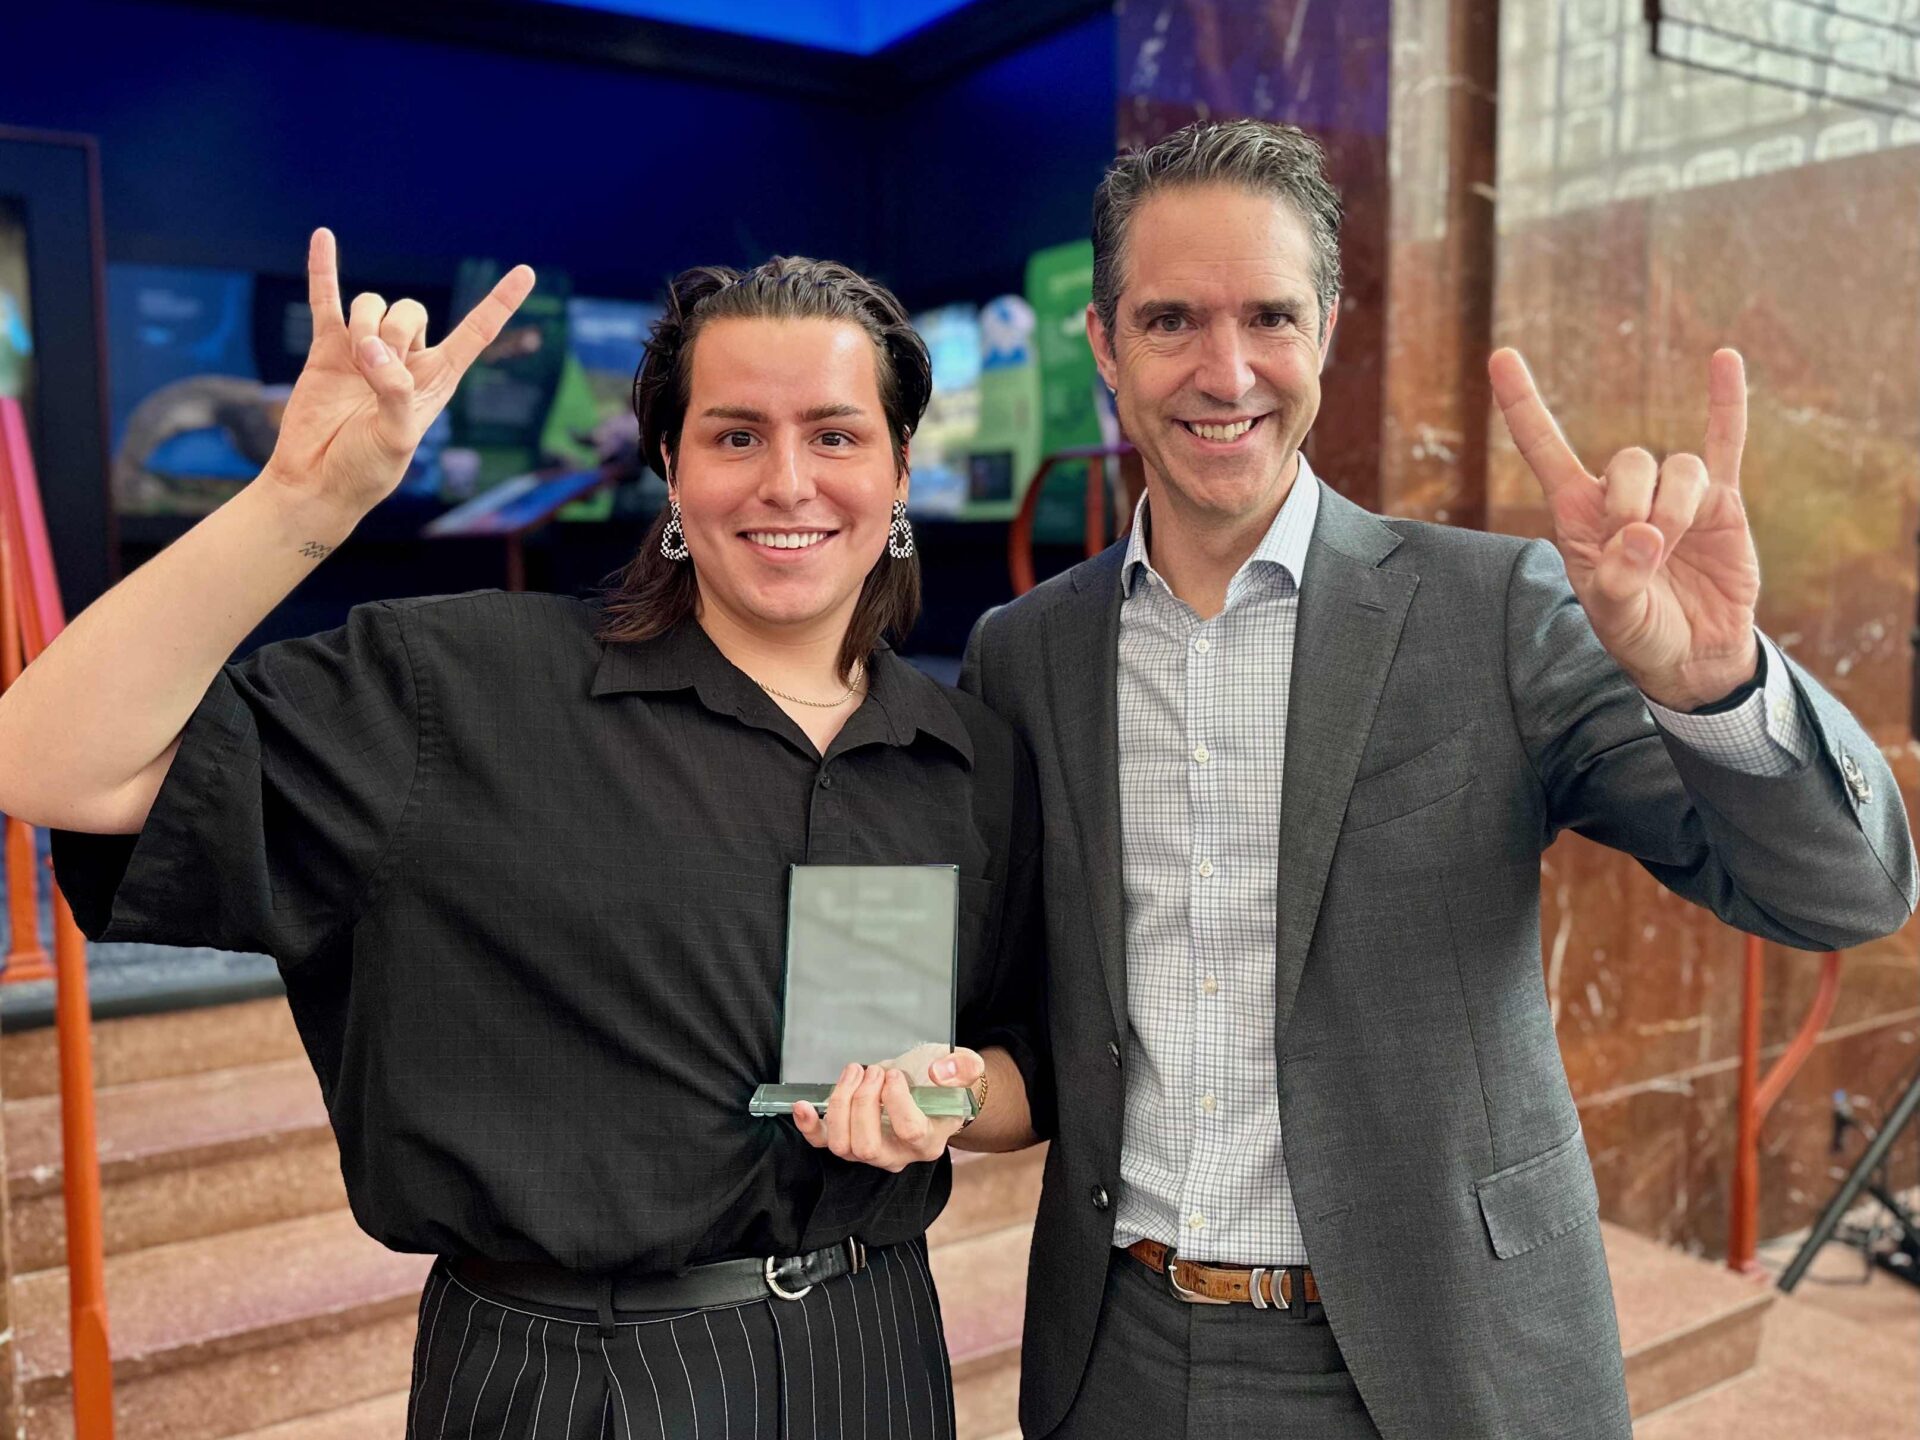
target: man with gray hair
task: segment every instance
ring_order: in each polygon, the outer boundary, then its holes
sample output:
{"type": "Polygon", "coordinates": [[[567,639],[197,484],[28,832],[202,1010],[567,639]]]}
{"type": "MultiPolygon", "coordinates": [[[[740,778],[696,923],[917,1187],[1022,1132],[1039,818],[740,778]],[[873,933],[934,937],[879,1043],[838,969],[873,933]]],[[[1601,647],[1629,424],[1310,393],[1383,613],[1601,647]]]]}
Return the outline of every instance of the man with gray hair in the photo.
{"type": "Polygon", "coordinates": [[[1298,1435],[1321,1440],[1628,1440],[1630,1423],[1593,1180],[1542,981],[1538,926],[1540,852],[1566,827],[1632,854],[1675,892],[1772,941],[1813,949],[1853,946],[1898,928],[1916,903],[1914,855],[1901,799],[1878,750],[1846,711],[1754,628],[1759,569],[1738,488],[1746,392],[1738,354],[1713,355],[1703,455],[1621,452],[1596,476],[1574,457],[1513,351],[1492,357],[1494,394],[1553,512],[1553,544],[1372,516],[1320,483],[1301,456],[1338,312],[1340,206],[1314,142],[1293,128],[1246,121],[1193,126],[1113,163],[1094,200],[1095,282],[1087,333],[1148,480],[1129,538],[979,623],[962,681],[1013,722],[1034,750],[1042,795],[1052,1099],[1036,1096],[1035,1126],[1054,1135],[1032,1250],[1021,1416],[1028,1437],[1298,1435]]]}

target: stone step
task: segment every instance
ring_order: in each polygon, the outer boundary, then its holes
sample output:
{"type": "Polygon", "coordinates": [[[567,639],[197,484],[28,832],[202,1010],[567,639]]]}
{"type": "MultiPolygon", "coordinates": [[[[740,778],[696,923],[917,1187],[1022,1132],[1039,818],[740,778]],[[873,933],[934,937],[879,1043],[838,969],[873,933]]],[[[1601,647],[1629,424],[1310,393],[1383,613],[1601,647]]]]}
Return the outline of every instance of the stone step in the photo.
{"type": "Polygon", "coordinates": [[[953,1190],[949,1202],[928,1233],[929,1247],[934,1248],[1033,1220],[1037,1208],[1047,1147],[1037,1146],[1021,1151],[996,1154],[953,1151],[953,1190]]]}
{"type": "Polygon", "coordinates": [[[325,1412],[279,1423],[238,1436],[233,1440],[375,1440],[395,1440],[403,1434],[407,1417],[409,1393],[403,1390],[325,1412]]]}
{"type": "Polygon", "coordinates": [[[1648,1415],[1750,1370],[1757,1358],[1765,1316],[1777,1293],[1770,1288],[1736,1275],[1721,1266],[1677,1251],[1614,1225],[1602,1226],[1618,1313],[1631,1414],[1648,1415]]]}
{"type": "MultiPolygon", "coordinates": [[[[342,1208],[346,1203],[337,1152],[317,1083],[304,1057],[102,1088],[95,1094],[106,1251],[111,1254],[342,1208]]],[[[64,1264],[65,1224],[59,1102],[55,1095],[5,1103],[6,1159],[14,1265],[23,1272],[64,1264]]]]}
{"type": "MultiPolygon", "coordinates": [[[[285,998],[273,997],[232,1004],[98,1021],[92,1026],[95,1086],[105,1087],[300,1057],[304,1053],[285,998]]],[[[57,1031],[48,1027],[6,1034],[0,1041],[0,1095],[10,1101],[58,1094],[57,1031]]]]}
{"type": "MultiPolygon", "coordinates": [[[[107,1261],[108,1312],[116,1380],[116,1421],[119,1440],[212,1440],[390,1393],[408,1384],[417,1301],[429,1262],[426,1257],[393,1254],[362,1234],[345,1210],[117,1255],[107,1261]]],[[[18,1366],[29,1440],[71,1434],[66,1271],[52,1270],[19,1276],[12,1292],[18,1366]]]]}
{"type": "Polygon", "coordinates": [[[1766,1316],[1757,1365],[1749,1372],[1635,1421],[1634,1440],[1802,1440],[1811,1434],[1848,1440],[1911,1440],[1920,1430],[1920,1359],[1909,1335],[1887,1332],[1790,1296],[1779,1296],[1766,1316]]]}

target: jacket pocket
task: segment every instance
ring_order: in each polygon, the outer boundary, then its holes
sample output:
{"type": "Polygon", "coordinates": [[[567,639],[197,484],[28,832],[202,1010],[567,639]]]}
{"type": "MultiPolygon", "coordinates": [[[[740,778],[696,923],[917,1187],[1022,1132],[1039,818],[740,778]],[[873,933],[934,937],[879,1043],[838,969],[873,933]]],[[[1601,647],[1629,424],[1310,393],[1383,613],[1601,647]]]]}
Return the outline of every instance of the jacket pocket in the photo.
{"type": "Polygon", "coordinates": [[[1352,788],[1342,829],[1348,833],[1382,824],[1437,802],[1470,784],[1474,777],[1471,761],[1472,725],[1461,726],[1420,753],[1394,766],[1359,779],[1352,788]]]}
{"type": "Polygon", "coordinates": [[[1474,1187],[1495,1254],[1502,1259],[1515,1258],[1581,1226],[1599,1215],[1598,1197],[1581,1130],[1577,1130],[1548,1150],[1475,1182],[1474,1187]]]}

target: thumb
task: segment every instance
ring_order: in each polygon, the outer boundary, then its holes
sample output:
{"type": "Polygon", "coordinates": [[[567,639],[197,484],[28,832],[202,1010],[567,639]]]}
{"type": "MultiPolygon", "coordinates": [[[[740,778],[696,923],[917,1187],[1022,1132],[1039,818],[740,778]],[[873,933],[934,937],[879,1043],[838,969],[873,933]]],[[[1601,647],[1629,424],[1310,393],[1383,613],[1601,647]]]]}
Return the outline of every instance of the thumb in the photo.
{"type": "Polygon", "coordinates": [[[379,336],[366,336],[355,347],[356,364],[375,394],[382,429],[388,438],[405,445],[411,440],[414,387],[412,374],[391,348],[379,336]]]}
{"type": "Polygon", "coordinates": [[[984,1059],[974,1050],[961,1048],[934,1062],[929,1068],[929,1074],[937,1085],[949,1088],[963,1088],[975,1084],[985,1072],[984,1059]]]}

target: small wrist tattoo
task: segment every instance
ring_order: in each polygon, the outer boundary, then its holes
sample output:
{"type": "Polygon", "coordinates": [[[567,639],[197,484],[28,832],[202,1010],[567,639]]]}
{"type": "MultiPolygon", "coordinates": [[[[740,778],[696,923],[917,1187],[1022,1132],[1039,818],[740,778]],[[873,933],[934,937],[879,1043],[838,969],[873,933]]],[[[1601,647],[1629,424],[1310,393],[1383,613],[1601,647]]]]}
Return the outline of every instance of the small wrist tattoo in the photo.
{"type": "Polygon", "coordinates": [[[315,560],[323,559],[332,552],[335,547],[318,541],[308,541],[300,547],[299,554],[304,558],[315,560]]]}

